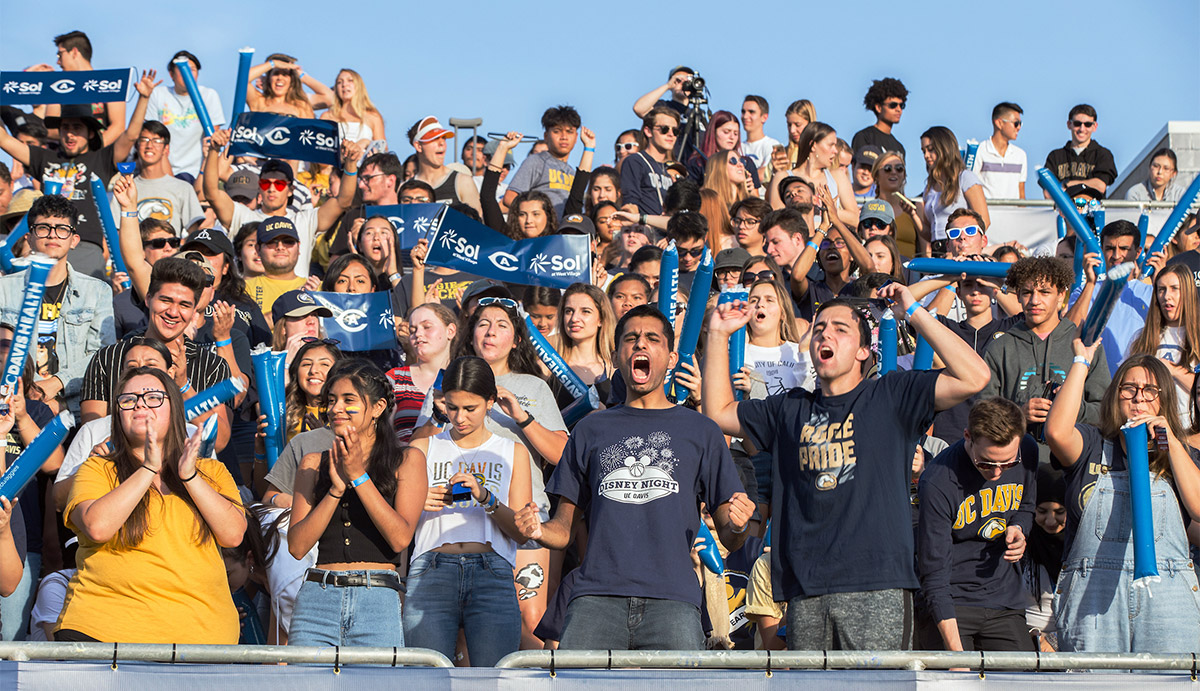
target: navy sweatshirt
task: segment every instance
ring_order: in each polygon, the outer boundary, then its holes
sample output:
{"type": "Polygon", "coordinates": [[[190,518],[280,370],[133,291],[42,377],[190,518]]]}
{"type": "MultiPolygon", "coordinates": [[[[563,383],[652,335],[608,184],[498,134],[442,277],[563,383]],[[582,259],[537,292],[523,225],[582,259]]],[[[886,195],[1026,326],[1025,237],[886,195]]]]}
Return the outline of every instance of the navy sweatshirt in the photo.
{"type": "Polygon", "coordinates": [[[1036,495],[1037,443],[1027,434],[1020,443],[1020,463],[1003,471],[998,480],[986,480],[973,463],[962,441],[950,446],[927,466],[919,481],[918,569],[922,592],[934,622],[955,618],[955,606],[971,606],[995,609],[1024,609],[1027,597],[1016,562],[1007,562],[1002,558],[1006,549],[1005,532],[1009,525],[1019,526],[1027,537],[1031,531],[1036,495]]]}

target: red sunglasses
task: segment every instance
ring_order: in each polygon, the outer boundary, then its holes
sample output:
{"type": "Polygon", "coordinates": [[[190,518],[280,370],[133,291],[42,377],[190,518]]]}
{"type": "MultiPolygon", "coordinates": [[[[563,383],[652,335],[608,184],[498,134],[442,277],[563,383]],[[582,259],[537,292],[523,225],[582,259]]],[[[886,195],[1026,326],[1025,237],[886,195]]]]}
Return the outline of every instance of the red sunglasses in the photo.
{"type": "Polygon", "coordinates": [[[273,185],[277,191],[284,191],[289,185],[288,181],[281,179],[263,179],[259,181],[260,190],[264,191],[268,191],[273,185]]]}

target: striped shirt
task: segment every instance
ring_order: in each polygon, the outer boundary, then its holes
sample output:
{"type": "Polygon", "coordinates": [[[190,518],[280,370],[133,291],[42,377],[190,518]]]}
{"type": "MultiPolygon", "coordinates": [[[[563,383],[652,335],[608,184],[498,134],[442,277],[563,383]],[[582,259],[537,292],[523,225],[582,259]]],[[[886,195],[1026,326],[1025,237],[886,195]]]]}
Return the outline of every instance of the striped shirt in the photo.
{"type": "MultiPolygon", "coordinates": [[[[81,401],[96,400],[111,403],[113,388],[119,380],[123,367],[124,359],[131,344],[128,339],[106,346],[97,351],[88,365],[81,388],[81,401]]],[[[193,390],[199,392],[229,378],[231,374],[228,364],[217,354],[211,344],[199,345],[184,336],[187,374],[193,390]]],[[[144,335],[143,331],[128,337],[144,335]]]]}
{"type": "Polygon", "coordinates": [[[409,367],[399,367],[389,371],[394,383],[395,407],[394,424],[397,437],[401,442],[406,443],[410,441],[414,429],[426,394],[412,380],[409,367]]]}

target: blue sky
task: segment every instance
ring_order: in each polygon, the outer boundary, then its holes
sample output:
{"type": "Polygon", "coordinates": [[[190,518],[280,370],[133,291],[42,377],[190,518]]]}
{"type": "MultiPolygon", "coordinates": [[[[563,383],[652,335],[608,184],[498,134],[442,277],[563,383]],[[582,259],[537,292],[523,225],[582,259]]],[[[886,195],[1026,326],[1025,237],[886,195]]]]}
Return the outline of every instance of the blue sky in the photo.
{"type": "MultiPolygon", "coordinates": [[[[669,67],[681,63],[696,67],[709,81],[713,106],[738,112],[745,93],[765,95],[773,109],[766,133],[782,141],[786,135],[782,112],[793,99],[814,101],[820,119],[834,125],[845,139],[873,121],[860,102],[873,77],[895,76],[912,92],[897,134],[912,158],[919,155],[919,134],[930,125],[948,125],[961,140],[990,136],[989,109],[1000,100],[1014,100],[1024,107],[1024,129],[1018,142],[1029,154],[1031,170],[1067,139],[1066,113],[1076,102],[1090,102],[1100,113],[1096,139],[1111,149],[1121,170],[1168,120],[1200,120],[1200,52],[1194,43],[1200,4],[1194,0],[1137,3],[1096,0],[1085,2],[1010,1],[998,3],[952,2],[801,2],[793,1],[656,3],[616,1],[575,5],[558,2],[494,3],[471,0],[419,4],[361,0],[351,3],[168,3],[124,0],[114,12],[112,2],[21,3],[5,0],[0,6],[0,66],[9,70],[54,60],[53,35],[75,29],[86,30],[94,43],[96,68],[128,66],[163,68],[174,50],[188,48],[202,59],[201,83],[219,89],[227,109],[233,94],[238,48],[253,45],[259,58],[275,50],[297,55],[305,69],[331,85],[340,66],[358,69],[387,121],[392,148],[403,156],[411,152],[402,132],[422,116],[484,118],[483,131],[515,129],[538,134],[541,110],[557,103],[572,103],[599,138],[601,160],[608,160],[611,143],[621,130],[638,125],[629,107],[637,96],[664,81],[669,67]],[[673,42],[648,27],[688,26],[690,38],[673,42]]],[[[914,161],[910,192],[923,181],[923,166],[914,161]]]]}

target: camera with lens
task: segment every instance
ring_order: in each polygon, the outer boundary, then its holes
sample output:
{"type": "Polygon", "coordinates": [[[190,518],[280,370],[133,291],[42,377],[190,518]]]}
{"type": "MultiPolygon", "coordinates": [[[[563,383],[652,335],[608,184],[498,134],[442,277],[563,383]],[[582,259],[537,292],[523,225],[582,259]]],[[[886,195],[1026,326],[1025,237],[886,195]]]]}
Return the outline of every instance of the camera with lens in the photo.
{"type": "Polygon", "coordinates": [[[687,95],[692,96],[702,94],[705,88],[705,79],[698,74],[695,74],[682,83],[682,89],[687,95]]]}

